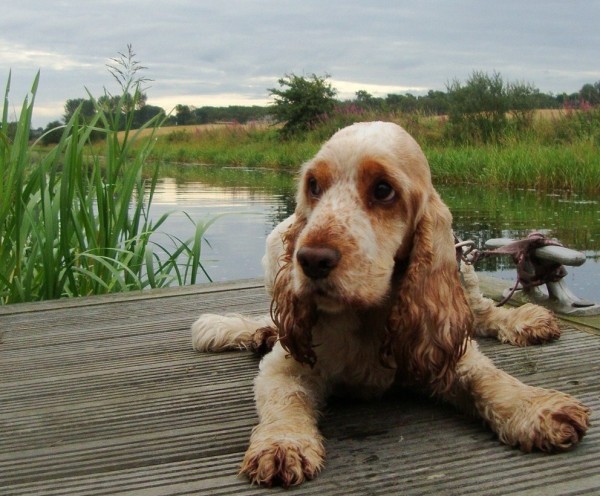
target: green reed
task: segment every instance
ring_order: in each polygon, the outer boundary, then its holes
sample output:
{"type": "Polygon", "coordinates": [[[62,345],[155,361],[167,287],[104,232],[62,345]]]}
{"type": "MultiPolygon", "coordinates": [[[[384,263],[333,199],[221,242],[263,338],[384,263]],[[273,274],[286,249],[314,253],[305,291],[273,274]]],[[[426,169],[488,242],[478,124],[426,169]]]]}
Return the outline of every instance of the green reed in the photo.
{"type": "Polygon", "coordinates": [[[424,148],[432,170],[432,174],[436,181],[449,184],[472,183],[494,187],[518,187],[549,191],[564,190],[580,192],[600,192],[600,153],[597,145],[590,140],[580,139],[573,143],[548,145],[530,142],[515,142],[507,145],[452,146],[424,148]]]}
{"type": "MultiPolygon", "coordinates": [[[[157,164],[147,175],[141,173],[154,144],[154,133],[161,123],[158,117],[149,121],[139,130],[131,130],[131,113],[104,109],[95,99],[96,113],[91,121],[85,123],[78,109],[64,127],[58,145],[38,151],[37,143],[29,144],[31,120],[39,78],[39,73],[32,86],[30,96],[24,101],[14,135],[9,138],[8,101],[10,74],[6,87],[0,133],[0,300],[2,304],[124,291],[195,282],[204,270],[200,261],[203,234],[213,221],[195,223],[190,219],[193,236],[186,240],[171,238],[173,245],[157,244],[151,239],[168,217],[164,215],[154,222],[148,217],[159,171],[157,164]],[[102,136],[102,147],[91,145],[91,133],[102,136]],[[149,139],[138,139],[144,130],[151,130],[149,139]]],[[[134,103],[141,95],[139,86],[130,78],[115,109],[127,108],[132,91],[134,103]]]]}

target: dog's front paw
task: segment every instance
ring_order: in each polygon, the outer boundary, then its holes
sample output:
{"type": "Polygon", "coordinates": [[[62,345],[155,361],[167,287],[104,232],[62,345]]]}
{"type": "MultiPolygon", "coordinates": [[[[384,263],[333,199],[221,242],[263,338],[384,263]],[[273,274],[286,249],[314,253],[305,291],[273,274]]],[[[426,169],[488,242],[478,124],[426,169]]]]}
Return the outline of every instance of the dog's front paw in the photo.
{"type": "Polygon", "coordinates": [[[519,346],[524,346],[534,344],[539,344],[558,339],[561,333],[559,325],[557,320],[551,311],[538,305],[528,303],[520,307],[511,309],[511,316],[510,320],[512,324],[499,331],[498,338],[503,342],[519,346]]]}
{"type": "Polygon", "coordinates": [[[324,460],[324,449],[322,443],[319,439],[306,439],[302,440],[290,438],[284,440],[253,443],[246,452],[240,473],[246,475],[252,483],[267,486],[280,485],[286,488],[291,486],[298,485],[305,481],[314,478],[322,468],[324,460]]]}
{"type": "Polygon", "coordinates": [[[265,326],[257,329],[253,336],[250,348],[256,353],[260,355],[264,355],[272,350],[278,339],[278,332],[276,328],[272,326],[265,326]]]}
{"type": "Polygon", "coordinates": [[[539,390],[530,397],[528,408],[516,415],[512,423],[513,433],[517,435],[512,440],[511,444],[518,444],[523,451],[528,452],[537,449],[547,452],[555,452],[568,450],[578,443],[583,437],[589,427],[590,410],[576,399],[566,394],[555,391],[539,390]]]}

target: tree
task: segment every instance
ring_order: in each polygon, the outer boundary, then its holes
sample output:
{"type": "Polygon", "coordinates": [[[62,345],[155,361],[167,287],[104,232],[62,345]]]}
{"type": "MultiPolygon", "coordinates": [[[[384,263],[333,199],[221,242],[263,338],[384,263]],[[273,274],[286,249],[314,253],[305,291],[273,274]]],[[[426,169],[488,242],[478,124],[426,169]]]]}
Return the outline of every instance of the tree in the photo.
{"type": "Polygon", "coordinates": [[[85,121],[88,122],[95,116],[96,110],[93,102],[90,98],[86,99],[80,98],[75,99],[71,99],[67,100],[64,106],[65,112],[63,116],[63,121],[66,123],[70,121],[73,115],[77,109],[81,106],[80,114],[85,121]]]}
{"type": "Polygon", "coordinates": [[[419,98],[418,102],[420,111],[427,115],[443,115],[448,113],[448,101],[446,93],[439,91],[429,90],[427,95],[419,98]]]}
{"type": "Polygon", "coordinates": [[[47,145],[59,143],[62,135],[62,125],[60,121],[56,120],[51,122],[47,124],[43,131],[42,139],[41,140],[44,145],[47,145]]]}
{"type": "Polygon", "coordinates": [[[175,107],[176,113],[176,125],[190,125],[196,123],[194,115],[191,110],[189,106],[180,104],[175,107]]]}
{"type": "Polygon", "coordinates": [[[600,81],[595,82],[597,83],[591,84],[586,84],[581,88],[580,93],[580,99],[584,101],[593,106],[600,105],[600,81]]]}
{"type": "Polygon", "coordinates": [[[505,84],[500,74],[495,72],[491,75],[475,70],[464,85],[456,79],[448,85],[448,91],[449,119],[454,139],[489,142],[497,140],[505,132],[507,125],[507,119],[506,114],[509,109],[509,101],[505,84]]]}
{"type": "Polygon", "coordinates": [[[278,80],[280,88],[273,88],[267,89],[275,101],[270,108],[277,122],[285,123],[281,131],[284,136],[288,136],[311,129],[320,121],[326,118],[334,109],[336,101],[334,97],[338,93],[327,80],[330,75],[320,76],[313,74],[309,77],[299,76],[292,73],[286,75],[278,80]]]}
{"type": "Polygon", "coordinates": [[[159,114],[163,118],[165,115],[165,110],[161,107],[150,105],[143,105],[142,107],[134,111],[133,121],[131,126],[133,129],[137,129],[143,126],[147,122],[159,114]]]}
{"type": "Polygon", "coordinates": [[[538,89],[530,83],[522,82],[516,82],[512,83],[508,83],[506,89],[510,113],[513,118],[513,122],[517,130],[521,131],[530,126],[533,121],[533,113],[536,108],[539,108],[540,98],[540,93],[538,89]]]}
{"type": "Polygon", "coordinates": [[[407,113],[412,113],[418,111],[418,99],[413,95],[409,93],[403,95],[399,94],[388,94],[385,101],[389,109],[393,111],[397,111],[407,113]]]}

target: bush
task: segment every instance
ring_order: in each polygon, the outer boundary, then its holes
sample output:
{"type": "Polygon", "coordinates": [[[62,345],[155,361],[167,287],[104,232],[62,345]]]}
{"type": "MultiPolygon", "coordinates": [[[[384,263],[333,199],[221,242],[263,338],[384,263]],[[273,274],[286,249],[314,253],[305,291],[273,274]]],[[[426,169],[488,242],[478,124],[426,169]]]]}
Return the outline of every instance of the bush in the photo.
{"type": "Polygon", "coordinates": [[[457,142],[490,142],[495,141],[504,133],[507,122],[506,115],[509,109],[508,100],[505,86],[501,76],[497,72],[490,76],[482,72],[474,72],[464,85],[456,80],[448,86],[449,116],[449,129],[451,137],[457,142]]]}
{"type": "Polygon", "coordinates": [[[326,116],[332,112],[336,103],[335,99],[336,91],[327,80],[329,76],[318,76],[314,74],[307,78],[293,74],[289,74],[278,80],[281,89],[272,88],[268,90],[270,94],[274,99],[274,104],[270,107],[277,123],[284,123],[281,132],[285,137],[310,130],[326,116]]]}

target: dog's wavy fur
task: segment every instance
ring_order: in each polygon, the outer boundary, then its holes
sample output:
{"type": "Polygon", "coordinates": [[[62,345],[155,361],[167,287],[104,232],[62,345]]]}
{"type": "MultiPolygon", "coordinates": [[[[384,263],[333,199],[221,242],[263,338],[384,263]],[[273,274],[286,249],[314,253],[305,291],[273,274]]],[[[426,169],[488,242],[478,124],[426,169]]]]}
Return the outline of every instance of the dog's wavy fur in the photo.
{"type": "Polygon", "coordinates": [[[416,142],[398,125],[380,122],[356,124],[337,132],[301,170],[295,214],[275,228],[267,240],[267,251],[264,260],[266,289],[272,296],[271,315],[259,319],[236,316],[202,315],[192,326],[193,346],[201,352],[245,348],[271,350],[263,359],[254,385],[259,422],[254,430],[240,471],[257,484],[291,486],[315,476],[323,466],[325,452],[318,426],[319,414],[329,394],[347,394],[363,398],[378,397],[395,384],[415,388],[434,395],[482,417],[504,442],[528,451],[535,448],[547,451],[566,450],[581,440],[589,425],[589,410],[570,395],[528,386],[496,368],[471,339],[474,334],[492,336],[517,346],[557,339],[560,331],[551,312],[531,304],[515,309],[498,308],[480,293],[476,274],[469,265],[458,270],[451,226],[452,216],[432,186],[428,163],[416,142]]]}

